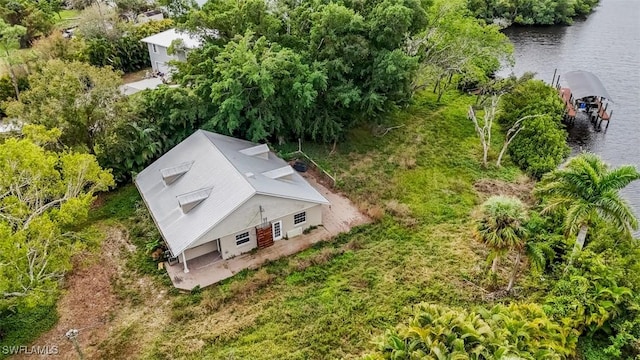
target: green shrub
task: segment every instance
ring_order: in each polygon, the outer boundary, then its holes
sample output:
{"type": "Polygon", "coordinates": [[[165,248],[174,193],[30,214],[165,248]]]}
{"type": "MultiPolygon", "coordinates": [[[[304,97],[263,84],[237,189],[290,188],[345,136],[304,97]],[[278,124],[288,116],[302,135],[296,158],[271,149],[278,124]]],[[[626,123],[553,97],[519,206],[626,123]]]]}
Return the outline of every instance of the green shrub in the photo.
{"type": "Polygon", "coordinates": [[[85,39],[86,46],[85,50],[87,58],[90,64],[96,66],[112,66],[115,70],[120,70],[126,73],[133,72],[146,68],[150,66],[150,61],[147,44],[140,41],[142,39],[153,34],[169,29],[173,24],[173,20],[168,19],[159,21],[153,21],[125,30],[122,35],[114,39],[104,35],[100,35],[93,38],[89,38],[85,39]]]}
{"type": "Polygon", "coordinates": [[[556,168],[571,151],[566,142],[567,134],[562,123],[564,108],[555,89],[538,80],[530,80],[516,86],[511,92],[503,97],[501,103],[501,110],[498,121],[505,131],[512,127],[515,122],[526,116],[534,116],[523,121],[521,131],[515,138],[509,147],[509,152],[513,161],[522,169],[534,177],[539,178],[545,173],[556,168]]]}
{"type": "MultiPolygon", "coordinates": [[[[13,84],[9,75],[0,76],[0,102],[15,100],[16,98],[15,90],[13,84]]],[[[27,76],[19,76],[18,79],[18,87],[20,91],[24,91],[29,88],[29,84],[27,76]]],[[[5,117],[4,109],[0,109],[0,117],[5,117]]]]}
{"type": "Polygon", "coordinates": [[[504,358],[533,359],[562,359],[574,352],[577,339],[570,329],[549,319],[538,305],[528,304],[497,305],[488,310],[480,308],[473,311],[460,310],[432,304],[419,304],[408,325],[401,325],[396,330],[388,331],[379,345],[377,354],[368,359],[415,359],[422,358],[455,359],[481,359],[504,358]]]}
{"type": "Polygon", "coordinates": [[[513,141],[509,149],[510,156],[515,163],[533,177],[537,178],[541,178],[543,174],[555,169],[564,159],[570,153],[570,149],[566,143],[567,133],[560,127],[558,123],[549,116],[542,116],[526,120],[524,129],[520,133],[513,141]]]}

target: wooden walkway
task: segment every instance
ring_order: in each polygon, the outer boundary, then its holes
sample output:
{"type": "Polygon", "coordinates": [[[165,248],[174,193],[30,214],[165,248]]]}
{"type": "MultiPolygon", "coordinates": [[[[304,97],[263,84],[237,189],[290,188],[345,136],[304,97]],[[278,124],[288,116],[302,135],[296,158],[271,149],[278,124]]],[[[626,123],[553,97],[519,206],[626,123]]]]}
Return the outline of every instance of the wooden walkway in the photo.
{"type": "Polygon", "coordinates": [[[566,111],[566,115],[571,119],[575,119],[576,115],[576,110],[572,100],[573,100],[571,90],[568,88],[560,88],[559,91],[561,97],[565,105],[566,111]]]}
{"type": "Polygon", "coordinates": [[[606,112],[606,107],[603,107],[600,99],[599,98],[596,102],[597,106],[597,111],[598,117],[604,121],[609,121],[611,115],[606,112]]]}

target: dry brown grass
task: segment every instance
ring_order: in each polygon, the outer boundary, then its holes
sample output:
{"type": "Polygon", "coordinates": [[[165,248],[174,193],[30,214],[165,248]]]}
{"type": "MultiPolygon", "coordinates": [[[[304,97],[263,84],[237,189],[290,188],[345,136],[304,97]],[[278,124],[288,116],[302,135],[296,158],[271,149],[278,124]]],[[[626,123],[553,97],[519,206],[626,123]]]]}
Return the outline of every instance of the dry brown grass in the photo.
{"type": "Polygon", "coordinates": [[[344,245],[343,246],[344,249],[354,251],[362,249],[364,246],[363,240],[359,238],[354,238],[344,245]]]}
{"type": "Polygon", "coordinates": [[[245,282],[235,282],[231,284],[230,289],[234,300],[244,301],[252,296],[259,291],[275,281],[277,277],[273,274],[268,273],[264,268],[259,270],[245,282]]]}
{"type": "Polygon", "coordinates": [[[531,194],[534,186],[535,186],[535,181],[526,176],[523,175],[518,177],[515,182],[507,182],[496,179],[482,179],[476,182],[474,185],[475,190],[481,195],[481,200],[483,201],[492,196],[497,195],[504,195],[517,197],[525,203],[531,205],[534,201],[534,200],[531,194]]]}
{"type": "Polygon", "coordinates": [[[343,253],[343,249],[338,249],[327,247],[321,250],[317,253],[311,256],[304,258],[299,258],[294,260],[292,264],[293,268],[298,271],[302,271],[311,266],[324,264],[326,263],[339,254],[343,253]]]}
{"type": "Polygon", "coordinates": [[[391,214],[391,215],[396,216],[401,218],[409,216],[411,214],[411,210],[407,204],[401,203],[397,200],[396,199],[392,199],[392,200],[386,202],[385,206],[387,211],[391,214]]]}

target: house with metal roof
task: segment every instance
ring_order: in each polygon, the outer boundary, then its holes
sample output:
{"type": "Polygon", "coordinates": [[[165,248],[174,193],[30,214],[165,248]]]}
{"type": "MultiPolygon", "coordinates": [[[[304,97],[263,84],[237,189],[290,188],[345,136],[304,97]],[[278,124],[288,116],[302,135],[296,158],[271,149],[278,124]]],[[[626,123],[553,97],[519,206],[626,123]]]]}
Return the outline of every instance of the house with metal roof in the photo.
{"type": "Polygon", "coordinates": [[[190,260],[204,256],[213,259],[228,259],[255,249],[267,247],[285,238],[291,239],[303,233],[305,229],[322,224],[322,205],[329,202],[286,162],[269,150],[268,146],[202,130],[198,130],[137,175],[134,181],[160,232],[170,252],[171,261],[183,263],[185,273],[189,271],[188,264],[190,260]]]}
{"type": "Polygon", "coordinates": [[[188,51],[194,49],[199,48],[202,44],[200,39],[194,35],[187,32],[181,31],[174,29],[170,29],[144,38],[140,41],[147,44],[153,70],[159,73],[167,75],[171,73],[171,69],[169,62],[173,60],[181,61],[185,61],[188,51]],[[174,42],[182,44],[175,50],[174,54],[169,54],[168,49],[174,42]]]}

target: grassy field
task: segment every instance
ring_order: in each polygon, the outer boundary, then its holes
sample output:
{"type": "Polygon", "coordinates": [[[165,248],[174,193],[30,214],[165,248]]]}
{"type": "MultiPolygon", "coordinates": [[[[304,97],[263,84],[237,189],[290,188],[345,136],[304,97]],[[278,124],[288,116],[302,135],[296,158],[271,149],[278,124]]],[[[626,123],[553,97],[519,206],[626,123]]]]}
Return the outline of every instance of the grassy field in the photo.
{"type": "Polygon", "coordinates": [[[64,28],[75,25],[76,20],[80,14],[80,10],[70,9],[64,9],[59,14],[55,16],[54,20],[58,28],[64,28]]]}
{"type": "MultiPolygon", "coordinates": [[[[153,266],[133,265],[148,269],[117,282],[117,290],[126,304],[113,314],[112,334],[97,347],[99,357],[128,358],[121,349],[134,349],[142,358],[233,359],[316,359],[357,358],[374,349],[374,338],[404,319],[410,306],[423,301],[465,306],[482,303],[482,294],[476,285],[484,278],[486,251],[471,238],[471,213],[481,200],[473,185],[483,177],[511,181],[521,176],[515,167],[481,169],[481,148],[471,123],[466,117],[467,106],[475,101],[472,97],[451,93],[438,105],[431,93],[418,95],[414,105],[390,117],[384,127],[400,126],[381,136],[369,128],[357,128],[332,154],[331,146],[304,144],[302,149],[338,177],[338,185],[362,210],[379,219],[377,223],[358,228],[297,255],[268,264],[258,271],[246,271],[218,285],[188,294],[179,294],[171,288],[165,275],[159,270],[154,277],[153,296],[134,285],[142,273],[154,273],[153,266]],[[156,296],[166,300],[159,306],[156,296]]],[[[94,217],[112,223],[126,222],[137,196],[134,188],[129,187],[108,199],[94,217]]],[[[145,263],[145,256],[140,256],[132,264],[145,263]]],[[[283,152],[293,149],[292,145],[283,147],[283,152]]]]}

